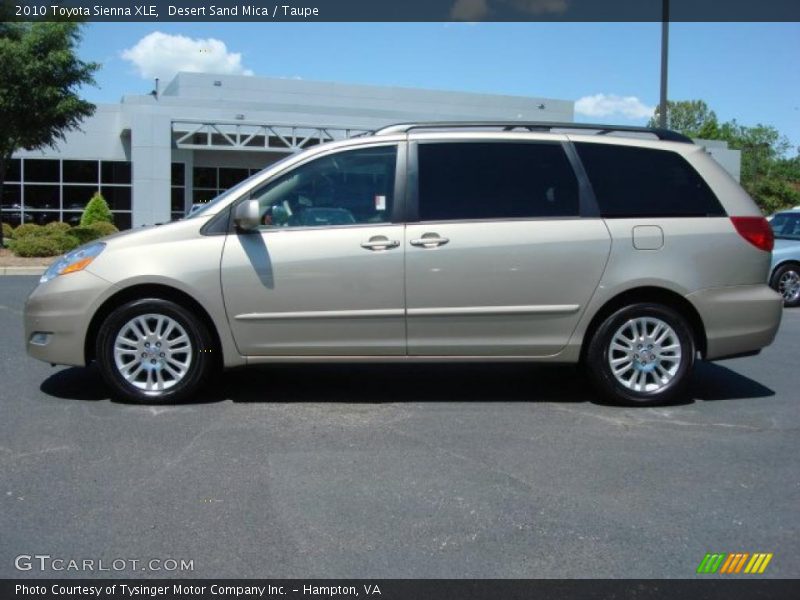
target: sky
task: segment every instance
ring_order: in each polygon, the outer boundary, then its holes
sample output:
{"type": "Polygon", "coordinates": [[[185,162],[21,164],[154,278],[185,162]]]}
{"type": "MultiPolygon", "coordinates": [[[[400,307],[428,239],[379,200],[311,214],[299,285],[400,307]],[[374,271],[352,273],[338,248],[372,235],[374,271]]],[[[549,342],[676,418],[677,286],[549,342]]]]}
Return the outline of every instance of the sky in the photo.
{"type": "MultiPolygon", "coordinates": [[[[123,95],[148,93],[153,87],[152,77],[159,76],[164,86],[178,70],[277,77],[555,98],[576,101],[576,121],[644,125],[659,99],[661,23],[156,23],[91,23],[86,26],[80,50],[81,59],[102,62],[96,86],[83,89],[83,96],[95,103],[117,103],[123,95]]],[[[796,146],[800,146],[800,23],[674,23],[670,25],[669,98],[673,100],[704,99],[722,121],[733,119],[744,125],[772,124],[796,146]]]]}

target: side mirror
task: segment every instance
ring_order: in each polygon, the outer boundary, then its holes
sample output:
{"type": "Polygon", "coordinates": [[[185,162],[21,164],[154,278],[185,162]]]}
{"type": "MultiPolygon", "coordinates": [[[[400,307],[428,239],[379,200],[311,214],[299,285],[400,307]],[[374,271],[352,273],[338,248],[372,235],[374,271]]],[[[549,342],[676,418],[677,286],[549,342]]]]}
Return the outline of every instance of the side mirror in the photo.
{"type": "Polygon", "coordinates": [[[235,225],[239,230],[248,231],[255,229],[260,225],[260,206],[257,200],[250,199],[242,202],[237,205],[234,210],[233,220],[235,225]]]}

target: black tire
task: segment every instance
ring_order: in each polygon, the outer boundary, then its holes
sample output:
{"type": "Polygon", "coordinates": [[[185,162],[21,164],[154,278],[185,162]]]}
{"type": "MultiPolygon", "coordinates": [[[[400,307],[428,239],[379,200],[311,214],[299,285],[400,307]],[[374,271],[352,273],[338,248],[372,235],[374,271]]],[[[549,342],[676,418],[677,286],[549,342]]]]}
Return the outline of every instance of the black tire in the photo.
{"type": "Polygon", "coordinates": [[[789,277],[800,278],[800,264],[788,263],[780,266],[774,273],[770,282],[770,286],[784,297],[784,306],[789,307],[795,307],[800,306],[800,292],[789,297],[780,289],[781,279],[785,277],[789,277]]]}
{"type": "MultiPolygon", "coordinates": [[[[216,356],[213,339],[204,323],[184,307],[167,300],[155,298],[148,298],[129,302],[114,310],[101,325],[96,343],[96,356],[103,378],[112,390],[112,397],[119,400],[145,404],[164,404],[175,403],[191,399],[206,380],[215,364],[216,356]],[[183,370],[184,374],[179,379],[166,371],[162,371],[162,379],[170,379],[161,385],[163,389],[143,390],[139,386],[147,384],[151,377],[155,383],[156,374],[144,372],[132,382],[126,378],[118,367],[115,356],[115,345],[117,337],[132,320],[146,315],[154,315],[166,317],[183,329],[190,345],[185,352],[181,352],[182,346],[177,351],[175,359],[187,365],[183,370]]],[[[152,370],[161,370],[160,365],[170,359],[161,359],[159,354],[147,355],[138,353],[143,350],[152,350],[140,347],[135,352],[136,358],[130,362],[132,371],[137,369],[136,362],[152,370]],[[146,363],[159,364],[151,369],[146,363]]],[[[146,318],[144,322],[153,328],[158,319],[146,318]]],[[[165,345],[170,343],[167,339],[147,336],[149,340],[164,339],[165,345]]],[[[142,336],[141,344],[152,345],[142,336]]],[[[180,337],[172,333],[172,339],[176,340],[180,337]]],[[[172,330],[180,333],[179,327],[172,330]]],[[[172,368],[177,363],[169,363],[172,368]]],[[[120,360],[127,360],[127,355],[120,360]]]]}
{"type": "MultiPolygon", "coordinates": [[[[584,362],[588,376],[604,401],[609,403],[630,406],[651,406],[669,404],[682,400],[691,375],[696,353],[693,333],[687,320],[671,307],[653,303],[637,303],[619,309],[605,319],[596,330],[589,343],[584,362]],[[627,365],[624,352],[611,349],[611,343],[617,333],[632,320],[640,318],[657,319],[669,326],[676,337],[680,350],[680,358],[676,361],[666,357],[671,351],[665,350],[665,359],[652,360],[653,354],[642,358],[652,366],[631,359],[632,366],[624,373],[623,379],[641,370],[655,369],[657,364],[674,372],[666,383],[659,383],[658,372],[638,376],[645,377],[644,391],[623,384],[615,375],[609,362],[610,354],[622,361],[621,367],[627,365]],[[655,388],[660,385],[658,389],[647,390],[648,386],[655,388]]],[[[638,344],[633,343],[630,353],[636,353],[638,344]]],[[[645,337],[648,330],[645,325],[645,337]]]]}

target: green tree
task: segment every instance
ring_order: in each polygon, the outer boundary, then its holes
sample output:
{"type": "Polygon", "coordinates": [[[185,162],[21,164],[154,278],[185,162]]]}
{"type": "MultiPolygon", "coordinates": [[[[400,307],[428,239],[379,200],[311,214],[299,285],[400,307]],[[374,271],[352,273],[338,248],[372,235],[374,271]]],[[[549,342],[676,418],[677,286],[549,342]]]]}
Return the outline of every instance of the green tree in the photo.
{"type": "MultiPolygon", "coordinates": [[[[702,99],[688,101],[668,102],[668,126],[691,137],[727,141],[729,148],[741,151],[741,183],[766,214],[798,204],[800,188],[800,154],[789,156],[793,149],[788,139],[773,126],[761,124],[746,127],[735,120],[719,123],[715,114],[702,99]]],[[[658,107],[647,126],[657,126],[659,112],[658,107]]]]}
{"type": "MultiPolygon", "coordinates": [[[[0,22],[0,199],[2,197],[7,165],[13,153],[19,149],[32,150],[55,146],[58,140],[64,140],[66,132],[77,128],[83,119],[93,114],[95,106],[79,97],[77,92],[80,85],[94,85],[94,74],[100,64],[78,60],[76,48],[80,40],[80,24],[65,22],[47,23],[43,22],[29,23],[0,22]]],[[[2,231],[0,227],[0,246],[2,246],[2,231]]]]}
{"type": "Polygon", "coordinates": [[[80,227],[86,227],[100,222],[113,223],[113,215],[106,201],[100,193],[96,192],[92,197],[86,206],[82,214],[80,222],[80,227]]]}
{"type": "MultiPolygon", "coordinates": [[[[667,101],[667,128],[675,130],[690,136],[708,139],[715,139],[715,133],[718,127],[718,121],[716,115],[703,100],[689,100],[685,101],[667,101]]],[[[659,127],[660,107],[656,107],[654,115],[648,123],[648,127],[659,127]]]]}

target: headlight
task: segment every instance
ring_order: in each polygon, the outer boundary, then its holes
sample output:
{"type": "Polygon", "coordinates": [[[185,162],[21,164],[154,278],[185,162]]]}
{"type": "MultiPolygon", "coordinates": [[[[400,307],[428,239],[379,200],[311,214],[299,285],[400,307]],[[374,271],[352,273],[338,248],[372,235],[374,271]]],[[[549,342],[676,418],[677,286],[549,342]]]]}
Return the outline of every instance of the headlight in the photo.
{"type": "Polygon", "coordinates": [[[68,253],[51,265],[41,277],[40,283],[46,282],[58,276],[83,270],[102,252],[106,244],[102,242],[95,242],[80,247],[68,253]]]}

